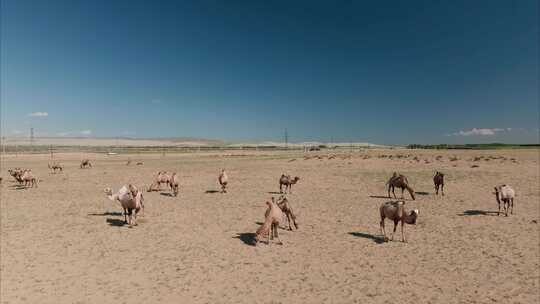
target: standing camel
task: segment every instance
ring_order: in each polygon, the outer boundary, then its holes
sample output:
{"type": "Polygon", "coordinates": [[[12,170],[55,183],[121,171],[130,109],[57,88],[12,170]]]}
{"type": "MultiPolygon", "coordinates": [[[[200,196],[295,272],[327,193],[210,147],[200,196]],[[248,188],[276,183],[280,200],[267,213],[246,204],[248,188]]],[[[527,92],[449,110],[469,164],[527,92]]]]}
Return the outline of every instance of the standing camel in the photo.
{"type": "Polygon", "coordinates": [[[80,164],[80,167],[81,169],[86,168],[92,168],[92,165],[89,159],[83,159],[80,164]]]}
{"type": "Polygon", "coordinates": [[[510,186],[506,185],[499,185],[501,186],[494,187],[495,191],[494,194],[496,195],[496,199],[498,203],[498,215],[500,215],[501,207],[501,200],[503,204],[503,211],[505,212],[505,216],[508,216],[508,211],[511,206],[511,214],[513,214],[513,209],[515,194],[515,192],[510,186]]]}
{"type": "Polygon", "coordinates": [[[404,197],[404,189],[408,189],[407,190],[410,194],[412,199],[415,200],[414,190],[409,186],[407,178],[404,175],[394,172],[392,176],[388,181],[386,184],[388,185],[388,196],[390,199],[390,189],[395,197],[393,198],[397,198],[394,191],[396,187],[401,188],[402,192],[402,200],[404,197]]]}
{"type": "Polygon", "coordinates": [[[175,172],[174,174],[173,172],[169,180],[169,185],[171,189],[173,192],[174,196],[177,196],[179,192],[179,177],[177,173],[175,172]]]}
{"type": "Polygon", "coordinates": [[[291,222],[292,222],[297,230],[298,230],[298,226],[296,222],[296,217],[294,213],[291,205],[287,198],[283,196],[282,196],[277,200],[277,205],[286,216],[288,222],[289,230],[292,231],[291,222]]]}
{"type": "Polygon", "coordinates": [[[279,225],[283,218],[283,214],[280,208],[275,204],[277,203],[273,202],[266,201],[268,208],[265,214],[265,220],[263,224],[256,232],[256,244],[261,241],[264,236],[268,236],[268,240],[267,244],[270,245],[270,240],[274,237],[278,239],[279,244],[283,244],[279,237],[278,233],[278,229],[279,225]]]}
{"type": "Polygon", "coordinates": [[[288,189],[290,194],[291,192],[292,194],[292,185],[296,184],[300,179],[297,175],[294,179],[291,179],[291,176],[289,175],[282,174],[279,181],[280,191],[280,193],[283,193],[283,191],[282,187],[285,186],[285,192],[286,194],[288,189]]]}
{"type": "Polygon", "coordinates": [[[63,172],[63,166],[62,166],[58,163],[54,162],[56,163],[48,163],[48,167],[51,171],[52,174],[56,173],[56,170],[60,170],[58,171],[63,172]]]}
{"type": "Polygon", "coordinates": [[[221,193],[225,193],[227,192],[226,189],[228,182],[228,177],[225,171],[223,168],[218,178],[218,181],[221,187],[221,193]]]}
{"type": "Polygon", "coordinates": [[[437,196],[439,192],[439,186],[443,197],[444,195],[444,174],[440,172],[437,171],[433,179],[434,183],[435,191],[437,196]]]}
{"type": "Polygon", "coordinates": [[[150,186],[147,191],[149,192],[154,191],[160,191],[161,189],[161,184],[164,184],[169,185],[170,180],[170,176],[168,175],[166,171],[161,171],[159,172],[158,172],[155,178],[153,183],[150,186]]]}
{"type": "Polygon", "coordinates": [[[401,221],[401,229],[402,241],[406,242],[404,235],[404,224],[415,224],[419,213],[417,209],[413,210],[408,214],[404,207],[405,203],[404,201],[397,201],[395,202],[389,202],[383,203],[380,207],[380,221],[381,235],[382,233],[385,241],[387,240],[385,229],[385,219],[388,218],[394,222],[393,232],[391,238],[392,241],[397,228],[397,224],[401,221]]]}
{"type": "Polygon", "coordinates": [[[30,186],[31,188],[36,187],[37,189],[37,180],[33,174],[32,173],[30,169],[26,169],[28,170],[25,170],[21,177],[21,179],[24,183],[25,188],[26,187],[30,186]]]}
{"type": "Polygon", "coordinates": [[[118,192],[113,194],[111,188],[105,188],[104,192],[108,198],[112,201],[118,201],[121,205],[124,211],[124,215],[125,223],[131,226],[133,225],[137,225],[136,220],[138,212],[142,209],[144,209],[144,201],[142,193],[134,186],[130,184],[128,186],[124,185],[118,192]]]}

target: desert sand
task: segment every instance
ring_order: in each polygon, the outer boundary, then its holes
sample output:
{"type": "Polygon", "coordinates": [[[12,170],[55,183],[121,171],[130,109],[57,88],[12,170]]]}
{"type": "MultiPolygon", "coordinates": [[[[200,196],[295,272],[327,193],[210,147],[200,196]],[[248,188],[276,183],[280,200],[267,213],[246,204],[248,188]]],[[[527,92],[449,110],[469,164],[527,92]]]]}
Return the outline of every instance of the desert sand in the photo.
{"type": "MultiPolygon", "coordinates": [[[[135,155],[57,154],[55,159],[65,166],[64,173],[50,174],[47,167],[48,155],[4,156],[2,165],[1,206],[0,303],[397,303],[538,303],[540,299],[540,204],[539,150],[455,151],[401,150],[364,150],[352,154],[323,151],[306,154],[299,152],[232,152],[166,155],[135,155]],[[398,233],[392,242],[381,242],[378,207],[387,200],[385,183],[394,170],[405,174],[418,194],[414,202],[406,195],[408,209],[419,208],[418,224],[404,227],[408,243],[402,243],[398,233]],[[281,244],[252,246],[253,234],[263,220],[266,200],[278,195],[278,178],[284,172],[301,178],[288,197],[298,217],[299,231],[280,230],[281,244]],[[149,185],[158,170],[177,171],[181,178],[179,197],[169,197],[170,191],[144,193],[146,209],[134,228],[124,225],[120,206],[106,199],[102,189],[109,186],[115,190],[128,182],[140,187],[149,185]],[[503,183],[513,186],[517,193],[514,214],[507,217],[496,215],[497,204],[492,193],[494,186],[503,183]],[[37,189],[18,189],[6,170],[14,167],[31,168],[40,181],[37,189]],[[446,173],[446,196],[435,196],[432,179],[436,170],[446,173]],[[223,167],[229,176],[228,193],[220,195],[217,177],[223,167]],[[78,169],[81,158],[91,158],[93,169],[78,169]],[[144,161],[142,166],[125,166],[128,156],[133,162],[144,161]],[[475,156],[507,157],[495,159],[472,161],[475,156]],[[412,156],[397,159],[398,154],[412,156]]],[[[387,221],[387,232],[393,225],[387,221]]]]}

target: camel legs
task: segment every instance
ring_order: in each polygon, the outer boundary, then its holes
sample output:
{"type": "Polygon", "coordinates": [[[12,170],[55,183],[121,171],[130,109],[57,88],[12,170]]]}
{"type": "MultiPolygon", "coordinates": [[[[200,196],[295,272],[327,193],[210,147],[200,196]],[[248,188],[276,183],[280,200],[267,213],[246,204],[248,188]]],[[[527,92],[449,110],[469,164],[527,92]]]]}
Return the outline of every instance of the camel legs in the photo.
{"type": "Polygon", "coordinates": [[[280,183],[280,193],[283,193],[282,186],[284,185],[280,183]]]}
{"type": "Polygon", "coordinates": [[[439,194],[439,185],[435,185],[436,196],[437,195],[439,194]]]}
{"type": "Polygon", "coordinates": [[[401,198],[404,199],[404,189],[406,188],[401,188],[402,194],[401,193],[401,198]]]}
{"type": "Polygon", "coordinates": [[[498,211],[497,215],[499,216],[500,215],[501,203],[499,199],[497,199],[498,203],[498,211]]]}
{"type": "Polygon", "coordinates": [[[382,220],[381,218],[380,224],[381,234],[382,234],[385,241],[387,241],[388,240],[386,236],[385,229],[385,222],[384,217],[382,220]]]}
{"type": "Polygon", "coordinates": [[[393,241],[393,238],[395,233],[397,229],[397,227],[398,221],[396,221],[394,220],[393,232],[391,237],[391,241],[393,241]]]}
{"type": "Polygon", "coordinates": [[[404,222],[402,219],[401,224],[401,228],[402,242],[406,242],[404,235],[404,222]]]}
{"type": "Polygon", "coordinates": [[[510,199],[511,205],[511,214],[513,214],[513,210],[514,200],[513,198],[510,199]]]}
{"type": "Polygon", "coordinates": [[[125,208],[123,208],[124,217],[124,221],[127,225],[128,224],[127,217],[127,209],[125,208]]]}
{"type": "Polygon", "coordinates": [[[273,229],[275,234],[276,239],[277,237],[278,243],[278,244],[282,245],[283,243],[280,239],[278,233],[278,225],[276,224],[272,224],[273,229]]]}
{"type": "Polygon", "coordinates": [[[444,193],[444,184],[441,184],[441,188],[442,196],[446,195],[444,193]]]}
{"type": "Polygon", "coordinates": [[[394,196],[394,198],[397,198],[395,194],[395,187],[394,186],[390,187],[392,188],[392,192],[394,196]]]}

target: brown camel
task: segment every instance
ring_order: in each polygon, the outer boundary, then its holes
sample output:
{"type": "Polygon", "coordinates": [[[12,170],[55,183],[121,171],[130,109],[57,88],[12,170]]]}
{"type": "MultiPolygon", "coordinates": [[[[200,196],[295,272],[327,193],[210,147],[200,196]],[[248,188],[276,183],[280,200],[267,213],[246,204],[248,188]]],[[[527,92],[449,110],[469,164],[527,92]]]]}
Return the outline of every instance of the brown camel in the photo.
{"type": "Polygon", "coordinates": [[[283,186],[285,186],[285,192],[286,194],[288,189],[290,194],[291,192],[292,194],[292,185],[296,184],[300,179],[298,176],[294,177],[294,179],[291,179],[291,176],[289,175],[282,174],[279,181],[280,189],[280,193],[284,193],[282,189],[283,186]]]}
{"type": "Polygon", "coordinates": [[[60,170],[58,171],[63,172],[63,165],[62,167],[59,163],[55,162],[56,163],[48,163],[48,167],[51,171],[52,174],[56,173],[56,170],[60,170]]]}
{"type": "Polygon", "coordinates": [[[437,196],[439,192],[439,187],[441,190],[442,196],[444,196],[444,174],[440,172],[437,171],[433,179],[434,183],[435,191],[437,196]]]}
{"type": "Polygon", "coordinates": [[[394,172],[392,176],[388,181],[386,184],[388,185],[388,196],[390,199],[390,191],[391,189],[395,199],[397,197],[396,196],[394,191],[396,187],[401,188],[402,192],[402,199],[404,198],[403,194],[405,188],[410,194],[412,199],[415,200],[414,190],[409,186],[407,178],[404,175],[394,172]]]}
{"type": "Polygon", "coordinates": [[[287,198],[283,196],[282,196],[277,200],[277,205],[286,216],[288,222],[289,230],[292,231],[291,222],[292,222],[297,230],[298,230],[298,226],[296,222],[296,217],[294,213],[291,205],[287,198]]]}
{"type": "Polygon", "coordinates": [[[22,176],[24,172],[23,170],[19,168],[14,168],[16,169],[11,170],[13,169],[8,170],[9,174],[20,184],[22,184],[23,183],[22,176]]]}
{"type": "Polygon", "coordinates": [[[391,238],[392,241],[395,231],[396,233],[397,224],[401,221],[401,229],[402,241],[406,242],[404,235],[404,224],[415,224],[419,213],[417,209],[413,210],[408,214],[404,207],[405,203],[404,201],[400,201],[392,202],[393,201],[384,203],[380,206],[380,226],[385,242],[387,239],[385,229],[385,222],[386,217],[394,222],[393,232],[391,238]]]}
{"type": "Polygon", "coordinates": [[[92,168],[92,165],[89,159],[83,159],[80,164],[80,167],[81,169],[86,168],[92,168]]]}

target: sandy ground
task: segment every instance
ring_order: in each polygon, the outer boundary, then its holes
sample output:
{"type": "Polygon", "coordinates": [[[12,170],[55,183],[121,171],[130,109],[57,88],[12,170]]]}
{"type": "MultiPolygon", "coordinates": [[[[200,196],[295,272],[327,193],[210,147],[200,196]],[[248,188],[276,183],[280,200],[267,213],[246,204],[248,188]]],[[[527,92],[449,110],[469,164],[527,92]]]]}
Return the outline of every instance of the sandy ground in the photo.
{"type": "Polygon", "coordinates": [[[237,155],[196,154],[131,156],[133,162],[144,161],[144,166],[125,166],[126,156],[84,155],[94,162],[94,168],[81,170],[78,166],[82,155],[72,154],[56,155],[65,168],[62,174],[49,174],[46,156],[5,156],[2,168],[1,212],[0,293],[1,303],[394,303],[538,303],[540,299],[540,259],[539,150],[462,151],[371,150],[357,153],[347,160],[342,157],[304,160],[303,154],[271,153],[245,153],[237,155]],[[400,242],[398,233],[395,241],[382,243],[379,232],[378,206],[386,200],[385,182],[394,170],[404,173],[418,193],[416,201],[407,200],[406,207],[420,209],[418,225],[405,227],[408,243],[400,242]],[[289,198],[298,216],[300,227],[298,231],[279,230],[284,244],[251,246],[253,234],[263,220],[266,202],[278,188],[278,177],[284,172],[302,177],[289,198]],[[181,176],[181,191],[178,197],[168,197],[169,191],[145,193],[146,209],[136,228],[123,225],[119,205],[108,201],[103,194],[103,187],[118,188],[124,184],[148,185],[157,170],[176,170],[181,176]],[[493,185],[507,183],[516,189],[515,213],[508,217],[495,215],[497,205],[492,191],[493,185]],[[18,190],[6,170],[16,166],[31,168],[41,181],[38,189],[18,190]],[[434,196],[432,177],[435,170],[446,172],[446,197],[434,196]],[[207,193],[218,189],[217,178],[220,168],[227,168],[230,181],[229,194],[207,193]],[[470,159],[479,155],[505,156],[508,160],[494,159],[474,162],[470,159]],[[381,155],[412,154],[410,158],[377,158],[381,155]],[[443,156],[441,161],[434,160],[437,155],[443,156]],[[460,160],[450,161],[455,154],[460,160]],[[411,159],[416,155],[420,162],[411,159]]]}

